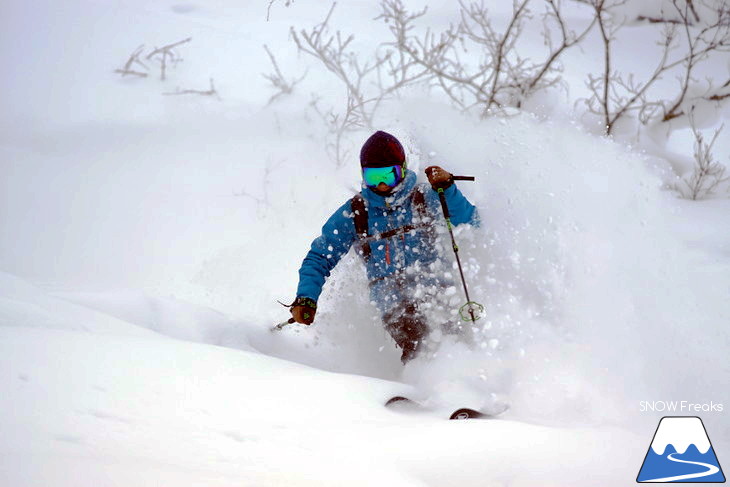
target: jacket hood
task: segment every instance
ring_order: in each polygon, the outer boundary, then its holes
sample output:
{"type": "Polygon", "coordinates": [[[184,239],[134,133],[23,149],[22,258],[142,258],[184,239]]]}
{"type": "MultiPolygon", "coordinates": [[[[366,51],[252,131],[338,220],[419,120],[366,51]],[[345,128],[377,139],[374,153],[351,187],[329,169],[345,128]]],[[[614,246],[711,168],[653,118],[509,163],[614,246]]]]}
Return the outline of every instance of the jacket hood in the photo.
{"type": "Polygon", "coordinates": [[[413,171],[406,169],[405,177],[401,183],[395,187],[392,193],[387,196],[382,196],[366,186],[363,181],[361,194],[367,202],[369,206],[375,208],[380,207],[384,208],[401,205],[407,199],[417,183],[417,176],[413,171]]]}

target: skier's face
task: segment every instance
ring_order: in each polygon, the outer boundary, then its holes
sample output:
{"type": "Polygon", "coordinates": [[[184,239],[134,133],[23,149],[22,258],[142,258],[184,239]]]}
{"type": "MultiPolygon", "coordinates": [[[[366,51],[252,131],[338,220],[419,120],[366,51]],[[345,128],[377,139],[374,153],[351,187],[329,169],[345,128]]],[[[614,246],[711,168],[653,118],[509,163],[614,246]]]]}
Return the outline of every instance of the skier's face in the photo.
{"type": "Polygon", "coordinates": [[[377,187],[373,188],[376,192],[385,195],[390,194],[393,188],[382,182],[377,185],[377,187]]]}

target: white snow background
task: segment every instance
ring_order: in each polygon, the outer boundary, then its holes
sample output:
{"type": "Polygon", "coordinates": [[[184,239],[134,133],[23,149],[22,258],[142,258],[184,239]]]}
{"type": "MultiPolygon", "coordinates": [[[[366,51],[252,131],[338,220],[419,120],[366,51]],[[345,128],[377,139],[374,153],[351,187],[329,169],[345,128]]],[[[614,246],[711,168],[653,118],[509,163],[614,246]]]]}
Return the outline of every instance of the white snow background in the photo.
{"type": "MultiPolygon", "coordinates": [[[[570,91],[536,97],[525,112],[511,118],[479,121],[455,111],[445,101],[414,91],[384,107],[381,126],[405,143],[411,167],[420,174],[430,163],[478,179],[458,185],[481,212],[482,228],[456,230],[472,297],[487,306],[474,350],[445,339],[437,357],[400,366],[399,355],[368,302],[364,269],[351,254],[343,260],[326,285],[314,326],[268,330],[289,316],[275,301],[293,299],[300,262],[325,219],[360,186],[357,159],[339,168],[327,158],[320,121],[307,108],[312,92],[336,104],[344,89],[292,46],[288,27],[307,28],[323,20],[331,4],[309,0],[274,3],[267,23],[267,2],[7,1],[0,3],[0,384],[0,486],[430,485],[565,486],[633,484],[661,413],[639,412],[639,401],[676,400],[729,405],[730,297],[730,199],[689,202],[666,189],[668,167],[682,157],[660,159],[594,134],[572,114],[573,100],[585,95],[582,74],[570,67],[599,65],[587,52],[573,51],[565,62],[570,91]],[[158,46],[191,36],[168,80],[119,78],[114,72],[138,45],[158,46]],[[512,407],[499,421],[445,421],[451,406],[488,402],[497,397],[512,407]],[[262,44],[268,44],[287,76],[308,75],[291,96],[266,104],[273,91],[261,74],[272,70],[262,44]],[[427,398],[435,412],[407,415],[382,407],[389,396],[405,393],[427,398]],[[207,89],[212,77],[221,97],[162,96],[178,88],[207,89]]],[[[332,22],[356,36],[356,49],[369,50],[368,41],[379,38],[376,2],[352,1],[339,3],[332,22]]],[[[730,452],[730,426],[725,412],[701,414],[721,463],[730,452]]],[[[620,61],[639,70],[656,47],[645,40],[656,26],[631,26],[624,39],[637,53],[620,61]]],[[[450,1],[431,6],[428,20],[445,25],[457,13],[450,1]]],[[[680,131],[669,147],[691,155],[691,142],[680,131]]],[[[718,159],[728,163],[727,138],[716,146],[718,159]]],[[[727,76],[727,66],[719,62],[708,75],[727,76]]],[[[348,140],[357,148],[370,133],[363,131],[348,140]]],[[[705,120],[708,131],[723,122],[716,117],[705,120]]]]}

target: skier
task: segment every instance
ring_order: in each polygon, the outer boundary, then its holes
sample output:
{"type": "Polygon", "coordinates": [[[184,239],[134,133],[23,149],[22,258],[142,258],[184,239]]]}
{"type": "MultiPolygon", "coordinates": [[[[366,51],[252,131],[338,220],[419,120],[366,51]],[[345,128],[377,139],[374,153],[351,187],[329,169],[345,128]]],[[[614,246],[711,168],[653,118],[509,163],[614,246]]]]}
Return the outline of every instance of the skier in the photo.
{"type": "Polygon", "coordinates": [[[314,321],[319,296],[326,279],[332,270],[353,244],[366,265],[371,300],[379,310],[385,327],[402,351],[401,361],[405,364],[421,352],[430,330],[423,311],[450,283],[439,269],[441,262],[436,243],[436,223],[443,220],[437,190],[443,188],[453,224],[467,223],[479,225],[477,210],[456,187],[451,174],[438,166],[429,166],[426,172],[431,188],[426,183],[416,184],[416,173],[407,168],[404,149],[395,136],[379,130],[363,144],[360,155],[363,178],[363,190],[337,209],[323,226],[321,235],[314,240],[300,268],[297,296],[290,308],[294,322],[309,325],[314,321]]]}

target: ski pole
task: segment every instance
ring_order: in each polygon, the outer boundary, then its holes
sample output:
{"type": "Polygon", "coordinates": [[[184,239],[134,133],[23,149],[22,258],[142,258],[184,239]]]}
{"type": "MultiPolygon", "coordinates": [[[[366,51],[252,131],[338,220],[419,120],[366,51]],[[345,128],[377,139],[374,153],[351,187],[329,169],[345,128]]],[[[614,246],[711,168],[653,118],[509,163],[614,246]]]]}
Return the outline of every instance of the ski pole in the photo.
{"type": "MultiPolygon", "coordinates": [[[[474,322],[480,318],[480,314],[484,311],[483,305],[472,301],[469,296],[467,285],[464,277],[463,270],[459,255],[459,248],[455,240],[453,232],[453,227],[450,219],[450,215],[446,199],[443,188],[437,188],[437,191],[451,240],[452,245],[465,294],[467,301],[458,311],[463,320],[470,320],[474,322]],[[469,316],[464,316],[465,309],[469,316]]],[[[475,177],[467,176],[452,176],[453,180],[475,181],[475,177]]]]}

